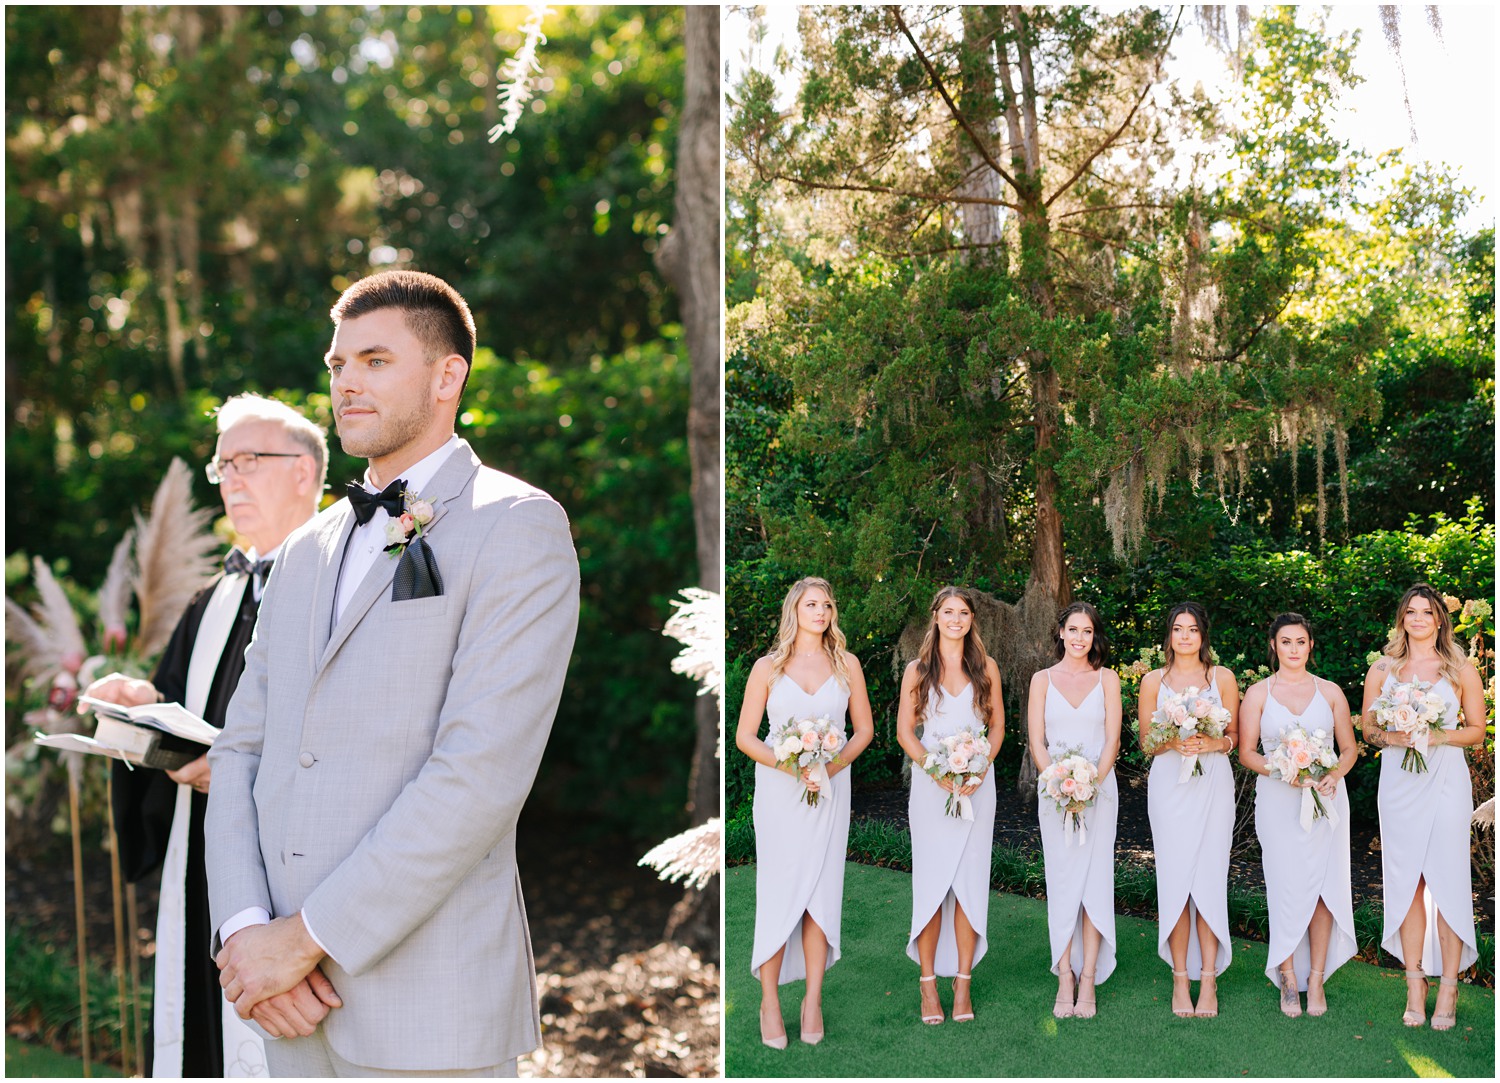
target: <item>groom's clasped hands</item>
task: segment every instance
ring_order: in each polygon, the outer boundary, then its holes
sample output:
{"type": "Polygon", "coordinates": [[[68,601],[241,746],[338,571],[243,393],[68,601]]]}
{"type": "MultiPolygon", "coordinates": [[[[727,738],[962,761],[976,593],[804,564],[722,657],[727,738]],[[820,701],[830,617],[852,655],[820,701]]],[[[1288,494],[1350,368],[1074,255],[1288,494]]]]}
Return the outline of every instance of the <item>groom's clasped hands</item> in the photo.
{"type": "Polygon", "coordinates": [[[343,1006],[341,998],[318,966],[325,954],[307,930],[299,913],[287,918],[278,918],[268,924],[250,926],[231,935],[215,958],[225,996],[242,1018],[252,1019],[273,1037],[309,1036],[332,1009],[343,1006]]]}

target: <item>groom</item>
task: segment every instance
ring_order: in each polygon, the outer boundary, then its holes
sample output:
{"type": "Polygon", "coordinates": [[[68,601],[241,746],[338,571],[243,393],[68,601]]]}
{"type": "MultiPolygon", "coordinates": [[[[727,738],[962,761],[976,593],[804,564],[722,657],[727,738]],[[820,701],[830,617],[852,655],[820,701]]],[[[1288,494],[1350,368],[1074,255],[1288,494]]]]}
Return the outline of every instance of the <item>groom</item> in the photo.
{"type": "Polygon", "coordinates": [[[431,275],[395,270],[374,275],[346,289],[331,312],[336,331],[327,358],[337,430],[345,451],[369,459],[365,482],[288,539],[272,574],[242,678],[210,757],[214,780],[207,817],[207,855],[216,951],[225,997],[282,1039],[267,1043],[267,1061],[275,1076],[514,1076],[515,1058],[540,1044],[534,968],[514,854],[517,817],[531,787],[557,708],[578,619],[578,569],[565,514],[543,491],[482,465],[453,427],[474,352],[475,328],[466,303],[449,285],[431,275]],[[316,967],[329,977],[341,1003],[317,1026],[255,1008],[301,983],[316,967]]]}

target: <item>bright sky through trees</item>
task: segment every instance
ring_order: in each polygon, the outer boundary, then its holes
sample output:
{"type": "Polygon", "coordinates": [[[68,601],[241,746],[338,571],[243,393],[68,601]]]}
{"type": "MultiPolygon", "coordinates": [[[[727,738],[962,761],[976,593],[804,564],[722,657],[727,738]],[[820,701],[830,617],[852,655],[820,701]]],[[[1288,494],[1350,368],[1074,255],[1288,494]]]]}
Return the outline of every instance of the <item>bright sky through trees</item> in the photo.
{"type": "MultiPolygon", "coordinates": [[[[1490,5],[1443,5],[1439,8],[1442,24],[1441,41],[1430,27],[1424,6],[1402,5],[1402,55],[1419,144],[1412,148],[1400,70],[1383,34],[1376,4],[1338,4],[1328,7],[1327,26],[1330,33],[1360,31],[1357,69],[1366,81],[1345,96],[1346,109],[1336,128],[1340,135],[1374,154],[1397,147],[1407,148],[1409,161],[1441,162],[1460,169],[1462,182],[1478,197],[1462,221],[1464,230],[1474,231],[1495,222],[1496,14],[1490,5]]],[[[1174,43],[1170,71],[1188,87],[1201,80],[1206,88],[1226,87],[1232,76],[1223,57],[1207,44],[1195,22],[1188,18],[1174,43]]],[[[767,37],[751,54],[731,46],[726,56],[731,89],[746,65],[767,66],[778,45],[795,50],[797,6],[775,5],[766,8],[767,37]]],[[[728,11],[726,41],[747,42],[745,8],[728,11]]],[[[786,101],[790,103],[795,88],[786,87],[786,101]]],[[[1127,5],[1102,5],[1113,10],[1127,5]]]]}

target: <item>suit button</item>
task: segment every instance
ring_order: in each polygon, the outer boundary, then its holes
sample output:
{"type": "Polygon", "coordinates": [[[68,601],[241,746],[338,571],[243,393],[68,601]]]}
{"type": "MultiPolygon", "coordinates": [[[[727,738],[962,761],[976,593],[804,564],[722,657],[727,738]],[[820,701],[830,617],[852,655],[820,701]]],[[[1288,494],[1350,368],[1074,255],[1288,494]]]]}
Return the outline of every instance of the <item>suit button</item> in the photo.
{"type": "Polygon", "coordinates": [[[315,763],[315,756],[310,752],[305,751],[300,754],[298,763],[304,768],[309,768],[315,763]]]}

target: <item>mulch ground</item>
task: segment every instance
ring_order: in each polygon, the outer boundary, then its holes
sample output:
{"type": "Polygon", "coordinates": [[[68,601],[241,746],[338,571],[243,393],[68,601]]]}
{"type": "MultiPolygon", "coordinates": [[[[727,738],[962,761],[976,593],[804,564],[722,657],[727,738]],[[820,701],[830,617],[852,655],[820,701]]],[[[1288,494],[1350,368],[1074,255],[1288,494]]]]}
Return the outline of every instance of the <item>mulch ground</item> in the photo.
{"type": "MultiPolygon", "coordinates": [[[[1121,776],[1116,848],[1117,861],[1129,860],[1154,869],[1154,859],[1148,813],[1146,775],[1121,776]]],[[[1024,800],[1013,783],[998,786],[994,842],[1041,853],[1041,844],[1035,803],[1024,800]]],[[[1351,888],[1354,907],[1365,901],[1381,902],[1382,872],[1377,824],[1351,824],[1351,888]]],[[[906,827],[908,792],[902,787],[876,791],[854,792],[851,818],[882,821],[906,827]]],[[[1259,850],[1252,827],[1231,854],[1230,880],[1234,885],[1264,891],[1264,881],[1259,850]]],[[[1490,902],[1494,885],[1475,881],[1474,908],[1477,931],[1494,936],[1496,915],[1490,902]]],[[[1388,965],[1398,965],[1388,957],[1388,965]]]]}
{"type": "MultiPolygon", "coordinates": [[[[573,1077],[710,1076],[719,1075],[720,988],[718,951],[702,954],[662,939],[670,912],[684,894],[680,887],[660,882],[652,871],[633,864],[644,847],[614,837],[581,842],[578,834],[522,816],[518,857],[538,970],[544,1046],[518,1064],[521,1077],[573,1077]]],[[[6,921],[21,921],[69,954],[75,950],[73,877],[70,857],[64,845],[50,861],[30,863],[13,857],[6,862],[6,921]]],[[[84,874],[89,955],[105,968],[114,966],[114,934],[108,857],[96,852],[86,856],[84,874]]],[[[138,885],[144,972],[149,973],[157,889],[150,881],[138,885]]]]}

